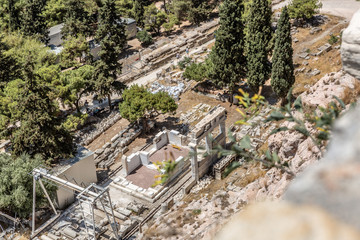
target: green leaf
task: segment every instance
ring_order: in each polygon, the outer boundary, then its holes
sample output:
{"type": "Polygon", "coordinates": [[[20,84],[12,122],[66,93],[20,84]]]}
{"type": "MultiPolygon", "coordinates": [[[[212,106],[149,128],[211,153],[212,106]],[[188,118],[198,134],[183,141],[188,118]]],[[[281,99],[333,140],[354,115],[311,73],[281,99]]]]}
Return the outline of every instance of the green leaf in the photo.
{"type": "Polygon", "coordinates": [[[294,108],[298,111],[302,112],[302,102],[301,97],[299,97],[295,100],[294,104],[294,108]]]}
{"type": "Polygon", "coordinates": [[[270,134],[271,135],[275,134],[282,131],[285,131],[290,130],[286,127],[279,127],[281,128],[277,128],[273,130],[270,134]]]}
{"type": "Polygon", "coordinates": [[[306,136],[309,136],[310,134],[307,129],[298,125],[297,124],[294,128],[294,130],[295,130],[302,134],[306,136]]]}
{"type": "Polygon", "coordinates": [[[337,100],[342,108],[343,109],[347,108],[346,107],[343,101],[336,96],[334,95],[333,97],[337,100]]]}
{"type": "Polygon", "coordinates": [[[279,121],[285,119],[285,117],[282,113],[277,111],[273,111],[272,113],[271,111],[270,117],[266,119],[266,123],[268,121],[279,121]]]}
{"type": "Polygon", "coordinates": [[[240,142],[239,146],[244,149],[248,150],[252,149],[251,142],[251,140],[249,136],[247,135],[243,137],[240,141],[240,142]]]}
{"type": "Polygon", "coordinates": [[[278,163],[280,162],[280,159],[277,153],[275,152],[272,153],[272,158],[273,162],[278,163]]]}

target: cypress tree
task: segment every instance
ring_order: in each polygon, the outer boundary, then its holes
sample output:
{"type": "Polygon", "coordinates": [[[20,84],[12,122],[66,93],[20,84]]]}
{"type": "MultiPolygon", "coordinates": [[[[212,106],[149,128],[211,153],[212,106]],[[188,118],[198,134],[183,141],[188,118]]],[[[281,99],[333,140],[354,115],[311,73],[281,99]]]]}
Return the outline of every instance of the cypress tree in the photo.
{"type": "Polygon", "coordinates": [[[294,83],[295,81],[293,61],[293,55],[292,40],[290,30],[291,26],[290,26],[288,10],[284,7],[281,14],[280,18],[278,22],[276,33],[275,46],[272,62],[272,68],[271,85],[275,93],[283,100],[294,83]]]}
{"type": "Polygon", "coordinates": [[[120,74],[122,70],[122,66],[118,61],[126,43],[125,26],[117,12],[115,6],[115,0],[105,0],[104,4],[99,13],[99,18],[98,29],[96,35],[96,39],[100,42],[101,48],[99,55],[100,59],[96,63],[95,67],[94,80],[95,91],[97,91],[100,96],[107,96],[109,101],[109,107],[111,108],[111,97],[112,92],[120,92],[124,89],[125,85],[116,80],[118,74],[120,74]]]}
{"type": "Polygon", "coordinates": [[[138,27],[144,28],[144,5],[143,0],[135,0],[134,5],[134,11],[136,23],[138,27]]]}
{"type": "Polygon", "coordinates": [[[68,35],[69,36],[74,36],[76,37],[80,35],[87,36],[89,36],[93,34],[91,23],[91,18],[87,12],[85,10],[85,5],[84,1],[74,0],[67,0],[66,3],[67,8],[66,9],[65,20],[64,25],[61,31],[64,39],[66,39],[68,35]]]}
{"type": "Polygon", "coordinates": [[[214,66],[210,74],[210,78],[212,78],[215,83],[221,86],[228,86],[232,88],[238,83],[239,83],[244,73],[244,66],[246,62],[244,54],[244,26],[241,17],[244,7],[242,0],[225,0],[220,8],[220,26],[216,34],[216,42],[210,57],[214,66]]]}
{"type": "Polygon", "coordinates": [[[247,23],[248,33],[246,39],[247,65],[248,80],[247,81],[248,84],[254,92],[257,92],[259,89],[265,82],[268,78],[271,72],[271,70],[268,59],[268,51],[272,36],[271,24],[271,20],[272,12],[270,4],[267,0],[253,0],[250,6],[250,12],[247,23]]]}
{"type": "Polygon", "coordinates": [[[27,0],[25,5],[23,14],[22,19],[22,25],[21,29],[23,34],[26,36],[33,36],[44,43],[47,44],[49,40],[48,32],[46,24],[45,19],[42,15],[42,13],[44,6],[43,0],[27,0]]]}

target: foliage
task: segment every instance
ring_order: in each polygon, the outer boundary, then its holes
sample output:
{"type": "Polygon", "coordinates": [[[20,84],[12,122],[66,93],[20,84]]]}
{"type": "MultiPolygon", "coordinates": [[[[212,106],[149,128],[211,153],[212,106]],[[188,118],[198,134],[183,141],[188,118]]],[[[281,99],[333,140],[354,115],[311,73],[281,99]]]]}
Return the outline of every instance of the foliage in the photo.
{"type": "Polygon", "coordinates": [[[245,56],[244,55],[244,26],[241,17],[244,8],[242,0],[234,0],[236,1],[225,0],[220,7],[220,26],[216,34],[216,40],[215,45],[210,55],[211,60],[213,64],[213,69],[210,76],[214,81],[217,84],[221,86],[228,86],[232,88],[238,83],[239,83],[244,73],[245,56]]]}
{"type": "Polygon", "coordinates": [[[235,124],[238,124],[247,125],[247,121],[251,118],[259,114],[262,108],[265,104],[265,99],[262,95],[254,94],[251,98],[249,94],[249,93],[244,92],[241,88],[239,88],[239,92],[243,95],[235,97],[239,100],[239,102],[246,110],[246,112],[243,111],[239,109],[236,110],[241,114],[242,118],[242,119],[236,122],[235,124]]]}
{"type": "Polygon", "coordinates": [[[63,45],[63,50],[62,50],[60,55],[61,63],[62,67],[67,68],[79,66],[81,64],[85,61],[84,56],[89,56],[90,54],[90,50],[89,45],[86,39],[83,35],[78,35],[78,37],[68,36],[63,45]]]}
{"type": "Polygon", "coordinates": [[[172,0],[171,2],[170,9],[171,11],[179,21],[187,20],[186,19],[190,10],[191,4],[192,4],[191,0],[172,0]]]}
{"type": "Polygon", "coordinates": [[[134,13],[136,22],[138,27],[144,28],[144,11],[145,13],[144,5],[144,1],[142,0],[135,0],[134,3],[134,13]]]}
{"type": "MultiPolygon", "coordinates": [[[[33,159],[28,155],[22,155],[14,159],[10,156],[6,154],[0,154],[0,209],[23,218],[28,218],[32,209],[32,190],[33,184],[31,172],[34,168],[44,164],[44,162],[40,156],[36,155],[33,159]]],[[[44,207],[48,203],[41,188],[39,186],[36,191],[36,207],[44,207]]],[[[51,198],[53,199],[56,188],[54,185],[50,185],[45,182],[43,183],[51,198]]]]}
{"type": "Polygon", "coordinates": [[[339,37],[335,36],[336,35],[331,34],[329,40],[328,39],[329,44],[333,45],[334,44],[338,42],[339,41],[339,37]]]}
{"type": "Polygon", "coordinates": [[[281,127],[273,130],[271,134],[277,133],[278,132],[292,130],[311,138],[314,143],[318,148],[320,153],[322,152],[322,146],[324,146],[326,141],[329,140],[330,135],[330,131],[334,121],[339,117],[341,111],[345,109],[345,104],[338,98],[334,96],[334,97],[338,104],[331,102],[327,108],[321,107],[318,108],[318,111],[311,112],[311,114],[304,114],[302,101],[299,96],[293,104],[294,109],[291,108],[291,90],[288,95],[288,102],[285,106],[278,109],[272,112],[266,121],[280,121],[285,120],[296,124],[290,129],[287,127],[281,127]],[[303,118],[297,116],[294,112],[294,110],[304,116],[303,118]],[[307,127],[306,123],[311,123],[312,130],[307,127]]]}
{"type": "Polygon", "coordinates": [[[202,63],[192,63],[188,66],[187,66],[183,75],[185,78],[197,81],[203,81],[204,79],[208,77],[208,72],[210,59],[206,59],[206,61],[202,63]]]}
{"type": "Polygon", "coordinates": [[[81,98],[84,94],[92,91],[93,87],[92,76],[94,72],[94,67],[89,65],[85,65],[80,68],[63,72],[60,76],[60,82],[56,87],[58,92],[58,96],[62,101],[64,103],[71,106],[74,105],[78,113],[80,113],[80,109],[79,102],[81,98]]]}
{"type": "Polygon", "coordinates": [[[7,34],[3,40],[7,45],[9,49],[6,54],[13,57],[20,67],[20,78],[22,78],[24,71],[23,71],[27,61],[30,57],[35,72],[35,70],[39,69],[43,66],[48,66],[56,63],[56,55],[48,50],[50,49],[46,47],[42,43],[30,37],[25,37],[19,34],[7,34]]]}
{"type": "Polygon", "coordinates": [[[145,28],[150,31],[157,32],[155,33],[160,33],[161,26],[166,22],[167,18],[167,14],[163,11],[159,10],[156,8],[155,4],[148,5],[150,6],[145,7],[145,11],[144,15],[145,21],[145,28]]]}
{"type": "MultiPolygon", "coordinates": [[[[118,0],[115,2],[117,11],[119,15],[125,17],[129,17],[136,18],[135,15],[134,0],[118,0]]],[[[141,1],[143,0],[139,0],[141,1]]]]}
{"type": "Polygon", "coordinates": [[[58,76],[55,75],[57,67],[44,65],[39,64],[38,49],[30,45],[30,49],[22,48],[27,51],[22,53],[24,58],[19,61],[22,69],[21,78],[10,82],[6,86],[0,96],[0,134],[10,138],[12,145],[12,154],[18,156],[26,152],[33,156],[40,153],[45,159],[52,160],[69,157],[73,151],[73,144],[72,137],[65,129],[61,127],[61,121],[58,117],[59,112],[55,103],[51,97],[53,93],[50,81],[58,76]]]}
{"type": "Polygon", "coordinates": [[[96,61],[95,67],[94,78],[93,77],[95,91],[101,96],[107,96],[109,101],[109,106],[111,110],[111,99],[110,97],[113,92],[121,92],[125,87],[125,85],[117,80],[117,76],[122,72],[122,66],[118,61],[126,43],[125,26],[117,12],[115,6],[115,0],[105,0],[103,6],[100,10],[98,28],[96,35],[96,39],[100,42],[101,49],[99,53],[100,60],[96,61]]]}
{"type": "Polygon", "coordinates": [[[66,14],[66,0],[50,0],[46,1],[46,4],[42,13],[42,14],[46,20],[46,24],[48,28],[54,26],[63,22],[66,14]]]}
{"type": "Polygon", "coordinates": [[[162,24],[163,29],[164,27],[165,32],[169,34],[173,29],[174,31],[174,26],[180,24],[180,22],[177,17],[173,14],[169,13],[171,14],[167,15],[167,20],[166,22],[162,24]]]}
{"type": "Polygon", "coordinates": [[[12,55],[8,54],[9,47],[7,43],[3,41],[3,37],[4,36],[0,35],[0,91],[6,84],[6,83],[17,78],[19,75],[19,69],[20,71],[18,64],[15,59],[12,55]]]}
{"type": "Polygon", "coordinates": [[[151,117],[153,112],[162,112],[160,113],[174,112],[178,107],[174,100],[168,94],[164,92],[160,92],[153,94],[146,90],[144,86],[133,85],[128,89],[124,90],[123,95],[123,102],[119,105],[119,109],[122,117],[132,122],[142,119],[144,120],[143,124],[146,128],[146,120],[151,117]]]}
{"type": "Polygon", "coordinates": [[[8,32],[17,30],[20,28],[21,24],[21,13],[24,7],[25,3],[25,1],[15,0],[0,0],[0,27],[2,31],[8,31],[8,32]]]}
{"type": "Polygon", "coordinates": [[[68,131],[70,132],[75,131],[79,128],[77,127],[84,125],[85,122],[88,117],[88,114],[84,114],[79,113],[75,114],[72,114],[67,117],[65,122],[63,123],[63,127],[68,131]]]}
{"type": "Polygon", "coordinates": [[[268,59],[269,47],[272,37],[271,23],[271,19],[272,13],[271,6],[268,1],[260,0],[253,0],[250,6],[250,11],[247,22],[247,29],[248,33],[246,36],[247,69],[247,82],[248,84],[254,92],[258,92],[259,87],[263,86],[265,82],[268,78],[270,74],[271,70],[270,65],[268,59]]]}
{"type": "Polygon", "coordinates": [[[192,60],[191,58],[186,56],[185,58],[178,62],[179,69],[180,68],[182,70],[186,68],[191,62],[192,60]]]}
{"type": "Polygon", "coordinates": [[[281,14],[276,32],[275,47],[272,62],[272,66],[271,85],[274,91],[280,98],[284,99],[295,81],[293,61],[293,52],[291,35],[290,28],[289,15],[286,7],[284,7],[281,14]]]}
{"type": "Polygon", "coordinates": [[[85,9],[85,2],[76,0],[66,0],[66,12],[64,25],[61,31],[63,36],[65,39],[69,36],[77,36],[82,35],[87,37],[93,35],[93,31],[94,27],[92,23],[94,21],[89,14],[85,9]]]}
{"type": "Polygon", "coordinates": [[[188,13],[188,18],[190,22],[195,24],[198,25],[209,18],[210,14],[217,5],[218,1],[198,0],[191,0],[190,9],[188,13]]]}
{"type": "Polygon", "coordinates": [[[153,39],[151,35],[145,30],[141,30],[143,31],[139,31],[136,36],[139,41],[140,41],[143,46],[147,46],[152,44],[153,43],[153,39]]]}
{"type": "MultiPolygon", "coordinates": [[[[155,181],[154,186],[159,185],[166,184],[169,179],[169,178],[175,169],[177,165],[177,162],[173,160],[169,159],[171,160],[159,162],[154,163],[155,166],[160,174],[160,175],[155,176],[155,178],[159,179],[155,181]]],[[[171,152],[170,154],[172,154],[171,152]]]]}
{"type": "Polygon", "coordinates": [[[291,18],[295,18],[300,19],[300,18],[304,19],[308,19],[312,18],[314,14],[318,13],[319,9],[322,7],[322,3],[318,0],[292,0],[291,4],[289,6],[289,15],[291,18]]]}
{"type": "Polygon", "coordinates": [[[26,0],[26,1],[22,15],[22,24],[21,31],[24,35],[28,36],[32,36],[46,44],[49,42],[49,38],[48,33],[47,26],[45,22],[45,19],[42,14],[44,7],[44,1],[42,0],[26,0]]]}

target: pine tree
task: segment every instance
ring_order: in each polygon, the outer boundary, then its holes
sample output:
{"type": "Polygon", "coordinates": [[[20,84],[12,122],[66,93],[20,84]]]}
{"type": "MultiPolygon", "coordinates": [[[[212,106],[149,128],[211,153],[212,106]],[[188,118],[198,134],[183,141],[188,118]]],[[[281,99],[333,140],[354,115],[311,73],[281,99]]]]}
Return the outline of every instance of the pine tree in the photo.
{"type": "Polygon", "coordinates": [[[13,56],[6,53],[9,49],[8,45],[3,41],[3,36],[0,35],[0,91],[6,84],[6,83],[17,78],[19,75],[19,66],[14,57],[13,56]]]}
{"type": "Polygon", "coordinates": [[[281,14],[280,18],[278,22],[276,33],[275,46],[272,62],[272,68],[271,85],[275,93],[276,93],[283,101],[295,81],[293,61],[293,55],[292,40],[290,30],[291,26],[290,26],[288,10],[284,7],[281,14]]]}
{"type": "MultiPolygon", "coordinates": [[[[0,118],[2,121],[0,131],[3,136],[9,136],[12,144],[12,155],[19,156],[24,153],[28,153],[32,156],[39,154],[46,160],[51,161],[69,157],[72,153],[74,148],[72,136],[61,126],[61,119],[58,118],[59,111],[55,103],[50,97],[52,91],[45,82],[43,75],[37,73],[35,63],[33,58],[34,54],[30,52],[22,67],[23,73],[22,75],[23,79],[19,79],[9,82],[4,89],[0,102],[0,118]]],[[[45,75],[51,69],[42,69],[38,71],[45,75]]]]}
{"type": "Polygon", "coordinates": [[[220,26],[216,34],[216,42],[210,57],[214,67],[210,74],[215,83],[221,86],[228,86],[232,88],[238,83],[240,82],[244,72],[244,66],[246,62],[244,55],[244,26],[241,19],[241,15],[244,9],[243,2],[242,0],[225,0],[220,8],[220,26]]]}
{"type": "Polygon", "coordinates": [[[247,72],[248,76],[247,81],[248,84],[254,92],[258,92],[259,88],[263,85],[268,78],[271,72],[271,70],[268,59],[268,50],[272,39],[271,20],[272,12],[271,7],[268,1],[262,0],[253,0],[250,6],[250,13],[248,17],[247,26],[248,31],[246,39],[247,67],[247,72]]]}
{"type": "Polygon", "coordinates": [[[85,10],[85,5],[84,1],[74,0],[67,0],[66,4],[67,8],[64,25],[61,31],[62,31],[63,38],[66,39],[68,35],[69,36],[75,36],[75,37],[80,35],[87,36],[87,37],[92,35],[93,31],[92,23],[91,18],[87,12],[85,10]]]}
{"type": "Polygon", "coordinates": [[[122,66],[119,62],[119,57],[122,52],[126,42],[125,27],[118,14],[115,7],[115,0],[105,0],[104,5],[100,10],[99,15],[99,20],[98,29],[96,35],[96,39],[100,42],[101,48],[99,55],[100,59],[95,64],[94,83],[95,89],[100,96],[108,96],[109,106],[111,109],[111,94],[114,92],[121,92],[125,87],[125,85],[117,80],[117,75],[121,73],[122,69],[122,66]]]}
{"type": "Polygon", "coordinates": [[[46,24],[45,19],[42,15],[42,12],[44,8],[44,1],[42,0],[27,0],[24,9],[22,17],[22,25],[21,29],[22,33],[26,36],[33,36],[44,43],[47,44],[49,40],[48,32],[46,24]]]}
{"type": "Polygon", "coordinates": [[[144,28],[144,5],[143,0],[135,0],[134,5],[134,9],[135,19],[138,27],[144,28]]]}

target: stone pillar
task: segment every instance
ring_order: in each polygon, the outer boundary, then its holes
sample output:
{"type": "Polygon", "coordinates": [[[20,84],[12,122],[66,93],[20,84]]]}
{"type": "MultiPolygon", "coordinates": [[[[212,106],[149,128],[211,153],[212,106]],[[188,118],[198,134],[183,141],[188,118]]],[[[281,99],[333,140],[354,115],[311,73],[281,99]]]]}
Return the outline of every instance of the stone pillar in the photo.
{"type": "Polygon", "coordinates": [[[206,150],[208,154],[211,154],[212,146],[212,138],[210,134],[208,134],[207,136],[206,134],[205,140],[206,150]]]}
{"type": "Polygon", "coordinates": [[[227,136],[226,132],[225,121],[224,121],[220,123],[220,132],[223,136],[225,139],[224,143],[222,147],[226,148],[225,147],[226,143],[226,136],[227,136]]]}
{"type": "Polygon", "coordinates": [[[191,170],[193,179],[197,182],[199,181],[199,173],[197,157],[197,145],[193,143],[191,143],[189,144],[191,157],[190,159],[191,163],[191,170]]]}
{"type": "Polygon", "coordinates": [[[221,134],[225,134],[226,136],[226,133],[225,122],[221,122],[220,125],[220,132],[221,134]]]}

